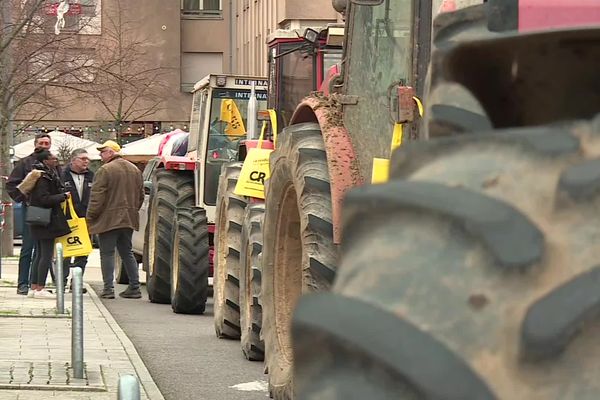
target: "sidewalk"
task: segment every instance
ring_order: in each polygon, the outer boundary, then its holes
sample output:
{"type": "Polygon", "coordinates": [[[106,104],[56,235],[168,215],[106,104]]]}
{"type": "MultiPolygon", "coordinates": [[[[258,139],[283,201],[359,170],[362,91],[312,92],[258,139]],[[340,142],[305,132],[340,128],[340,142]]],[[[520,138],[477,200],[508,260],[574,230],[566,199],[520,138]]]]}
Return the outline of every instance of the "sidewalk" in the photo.
{"type": "MultiPolygon", "coordinates": [[[[117,399],[118,378],[125,373],[135,375],[140,383],[141,399],[164,400],[159,390],[132,344],[92,289],[87,285],[88,293],[84,295],[84,379],[74,379],[71,367],[71,293],[65,294],[66,315],[56,314],[56,299],[35,299],[16,294],[17,258],[3,258],[0,285],[0,400],[58,399],[99,400],[117,399]]],[[[98,253],[95,249],[90,257],[84,280],[89,281],[101,281],[98,253]]],[[[19,254],[19,248],[15,248],[15,254],[19,254]]]]}

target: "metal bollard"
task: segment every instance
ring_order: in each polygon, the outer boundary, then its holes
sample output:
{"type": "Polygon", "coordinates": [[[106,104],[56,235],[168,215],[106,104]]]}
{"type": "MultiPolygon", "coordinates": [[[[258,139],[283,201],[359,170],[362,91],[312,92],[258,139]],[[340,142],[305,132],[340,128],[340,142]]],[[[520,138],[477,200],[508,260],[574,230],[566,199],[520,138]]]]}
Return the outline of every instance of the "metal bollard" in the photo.
{"type": "Polygon", "coordinates": [[[72,345],[71,364],[74,371],[74,378],[82,379],[83,377],[84,352],[83,345],[84,336],[83,329],[83,299],[82,286],[83,282],[82,277],[82,269],[78,267],[73,269],[72,286],[72,345]]]}
{"type": "Polygon", "coordinates": [[[124,375],[120,377],[118,384],[118,393],[117,391],[118,400],[140,400],[140,389],[138,381],[136,377],[132,375],[124,375]]]}
{"type": "Polygon", "coordinates": [[[58,314],[64,314],[64,289],[65,291],[64,285],[63,272],[64,268],[63,263],[63,247],[61,243],[57,243],[55,247],[56,247],[56,269],[55,278],[57,294],[56,297],[56,306],[58,314]]]}

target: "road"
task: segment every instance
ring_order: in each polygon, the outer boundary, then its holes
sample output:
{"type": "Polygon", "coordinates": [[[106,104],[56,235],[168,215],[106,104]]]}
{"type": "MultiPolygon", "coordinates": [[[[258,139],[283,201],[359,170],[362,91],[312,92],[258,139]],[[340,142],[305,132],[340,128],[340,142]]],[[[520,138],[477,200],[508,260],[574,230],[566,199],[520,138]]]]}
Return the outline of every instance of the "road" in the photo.
{"type": "MultiPolygon", "coordinates": [[[[103,300],[104,304],[133,343],[166,400],[196,399],[211,400],[251,400],[268,398],[266,383],[267,377],[263,373],[263,363],[245,361],[238,341],[222,340],[217,339],[214,332],[212,298],[209,298],[206,314],[199,316],[173,314],[170,305],[151,304],[143,286],[143,298],[138,300],[118,298],[114,300],[103,300]]],[[[101,293],[102,283],[88,281],[97,293],[101,293]]],[[[115,290],[116,294],[125,289],[126,285],[116,285],[115,290]]]]}

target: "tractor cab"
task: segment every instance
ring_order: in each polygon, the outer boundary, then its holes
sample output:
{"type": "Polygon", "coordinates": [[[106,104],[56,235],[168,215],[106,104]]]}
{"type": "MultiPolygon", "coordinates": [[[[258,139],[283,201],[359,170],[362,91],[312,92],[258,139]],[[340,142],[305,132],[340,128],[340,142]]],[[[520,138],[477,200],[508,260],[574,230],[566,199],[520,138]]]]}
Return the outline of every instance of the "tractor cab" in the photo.
{"type": "Polygon", "coordinates": [[[292,115],[302,99],[314,91],[321,90],[327,92],[329,88],[322,85],[328,75],[329,71],[341,62],[344,33],[343,24],[330,24],[324,28],[307,28],[303,30],[278,30],[269,36],[268,41],[269,80],[268,97],[268,108],[276,110],[278,118],[278,126],[284,127],[288,125],[292,115]]]}
{"type": "Polygon", "coordinates": [[[164,159],[164,168],[194,172],[195,205],[206,210],[208,222],[213,224],[214,218],[219,176],[223,164],[237,160],[240,146],[250,137],[248,132],[257,132],[256,118],[250,115],[267,108],[267,80],[263,77],[256,77],[210,74],[194,85],[189,136],[187,140],[187,154],[183,156],[169,156],[164,159]]]}
{"type": "Polygon", "coordinates": [[[196,161],[196,205],[206,209],[209,222],[213,222],[214,209],[216,202],[218,184],[221,166],[225,163],[237,160],[240,144],[248,138],[248,132],[252,129],[256,130],[256,119],[249,115],[249,107],[253,85],[257,104],[256,111],[267,108],[267,80],[262,77],[253,77],[210,75],[196,84],[194,88],[188,148],[188,156],[196,161]],[[254,127],[249,126],[254,123],[254,127]]]}

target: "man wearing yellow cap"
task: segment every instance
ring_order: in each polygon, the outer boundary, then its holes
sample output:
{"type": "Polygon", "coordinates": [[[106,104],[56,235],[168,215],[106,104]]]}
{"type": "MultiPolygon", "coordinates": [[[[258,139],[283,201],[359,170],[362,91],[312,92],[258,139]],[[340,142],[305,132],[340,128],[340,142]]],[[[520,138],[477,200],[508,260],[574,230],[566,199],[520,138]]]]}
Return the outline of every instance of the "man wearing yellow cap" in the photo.
{"type": "Polygon", "coordinates": [[[136,166],[121,157],[119,153],[121,149],[118,143],[108,140],[99,147],[100,155],[104,165],[97,170],[92,186],[86,218],[90,234],[98,234],[104,289],[99,297],[111,299],[115,299],[114,290],[115,247],[120,255],[129,278],[129,287],[118,295],[125,298],[141,298],[139,279],[138,266],[132,251],[132,236],[133,230],[139,230],[139,210],[142,205],[144,198],[142,174],[136,166]]]}

